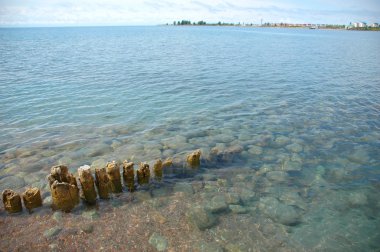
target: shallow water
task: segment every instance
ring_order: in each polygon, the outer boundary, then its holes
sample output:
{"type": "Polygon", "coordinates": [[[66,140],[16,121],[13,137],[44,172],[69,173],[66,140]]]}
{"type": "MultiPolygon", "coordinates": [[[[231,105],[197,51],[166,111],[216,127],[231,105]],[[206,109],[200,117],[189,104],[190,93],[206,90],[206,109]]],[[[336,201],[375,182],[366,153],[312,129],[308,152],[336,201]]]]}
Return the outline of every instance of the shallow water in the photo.
{"type": "Polygon", "coordinates": [[[380,50],[380,33],[368,32],[290,29],[267,29],[220,27],[109,27],[105,28],[42,28],[0,29],[0,189],[10,188],[20,192],[30,184],[42,189],[46,205],[35,213],[9,216],[1,211],[1,234],[17,232],[17,244],[2,239],[2,247],[10,249],[30,247],[42,251],[50,245],[54,249],[76,249],[74,241],[87,239],[79,248],[90,250],[102,247],[106,250],[154,250],[153,239],[159,234],[168,250],[241,251],[257,250],[374,251],[380,247],[380,197],[380,57],[376,52],[380,50]],[[179,162],[177,166],[165,171],[164,179],[136,192],[117,195],[110,201],[100,201],[96,209],[97,218],[88,218],[86,212],[96,211],[81,204],[72,214],[63,214],[64,222],[55,220],[49,206],[50,195],[45,178],[52,164],[67,164],[73,173],[81,165],[101,166],[110,160],[152,161],[174,156],[179,162]],[[187,153],[198,148],[202,150],[201,169],[193,170],[181,166],[187,153]],[[54,236],[44,236],[43,232],[57,225],[62,229],[54,236]],[[84,231],[83,225],[95,225],[91,232],[84,231]],[[33,241],[29,235],[37,233],[39,238],[33,241]],[[107,226],[106,231],[97,226],[107,226]]]}

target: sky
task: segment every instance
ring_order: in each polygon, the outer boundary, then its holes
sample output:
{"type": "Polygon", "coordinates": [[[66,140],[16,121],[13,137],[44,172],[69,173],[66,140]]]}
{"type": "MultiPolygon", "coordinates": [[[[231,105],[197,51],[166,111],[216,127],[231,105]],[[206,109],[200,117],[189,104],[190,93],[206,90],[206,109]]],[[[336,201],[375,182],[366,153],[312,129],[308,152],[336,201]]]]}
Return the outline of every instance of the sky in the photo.
{"type": "Polygon", "coordinates": [[[253,23],[258,24],[264,22],[305,23],[326,24],[347,24],[354,22],[380,23],[380,0],[274,0],[146,0],[142,1],[136,0],[0,0],[0,26],[59,26],[126,25],[141,25],[172,24],[174,20],[183,20],[214,22],[253,23]]]}

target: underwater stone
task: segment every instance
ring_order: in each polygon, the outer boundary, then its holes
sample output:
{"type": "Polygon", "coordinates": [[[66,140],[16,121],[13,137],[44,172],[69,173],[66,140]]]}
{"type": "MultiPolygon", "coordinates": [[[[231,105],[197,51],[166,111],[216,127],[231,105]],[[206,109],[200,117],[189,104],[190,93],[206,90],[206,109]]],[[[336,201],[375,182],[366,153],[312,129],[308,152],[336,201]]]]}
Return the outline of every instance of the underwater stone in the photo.
{"type": "Polygon", "coordinates": [[[227,193],[224,195],[226,203],[229,204],[239,205],[241,203],[241,199],[238,193],[227,193]]]}
{"type": "Polygon", "coordinates": [[[128,162],[126,159],[123,163],[123,176],[124,182],[130,192],[132,192],[135,190],[134,173],[134,163],[132,162],[128,162]]]}
{"type": "Polygon", "coordinates": [[[354,206],[360,206],[368,204],[367,196],[362,192],[353,192],[349,194],[348,199],[349,203],[354,206]]]}
{"type": "Polygon", "coordinates": [[[29,188],[24,192],[22,196],[25,207],[30,211],[34,208],[37,208],[42,206],[42,200],[40,190],[37,188],[29,188]]]}
{"type": "Polygon", "coordinates": [[[213,226],[217,223],[217,218],[203,207],[201,206],[196,206],[189,210],[187,214],[188,219],[190,223],[191,223],[200,230],[204,230],[213,226]]]}
{"type": "Polygon", "coordinates": [[[259,146],[250,146],[250,148],[248,150],[249,153],[253,155],[261,155],[263,152],[263,148],[259,146]]]}
{"type": "Polygon", "coordinates": [[[140,163],[140,166],[138,170],[137,171],[137,178],[138,182],[140,185],[144,184],[148,184],[150,179],[150,169],[148,164],[146,163],[140,163]]]}
{"type": "Polygon", "coordinates": [[[236,214],[243,214],[248,212],[248,210],[244,207],[240,205],[229,205],[229,209],[232,210],[230,211],[236,214]]]}
{"type": "Polygon", "coordinates": [[[91,165],[91,168],[101,168],[106,167],[107,163],[108,162],[104,159],[98,159],[94,161],[93,161],[91,165]]]}
{"type": "Polygon", "coordinates": [[[303,151],[303,149],[302,145],[301,145],[297,143],[294,143],[287,145],[285,148],[290,151],[294,153],[299,153],[303,151]]]}
{"type": "Polygon", "coordinates": [[[272,146],[276,148],[284,147],[285,146],[289,144],[290,142],[290,138],[289,138],[285,136],[278,136],[278,138],[277,136],[273,142],[272,141],[272,146]]]}
{"type": "Polygon", "coordinates": [[[113,162],[108,162],[106,166],[106,170],[109,180],[110,180],[111,190],[114,193],[121,193],[122,191],[122,185],[121,180],[120,169],[119,164],[115,161],[111,161],[113,162]]]}
{"type": "Polygon", "coordinates": [[[59,223],[60,222],[61,222],[63,217],[62,212],[58,211],[56,212],[54,212],[53,216],[52,214],[52,219],[59,223]]]}
{"type": "Polygon", "coordinates": [[[153,233],[150,237],[149,239],[149,243],[159,251],[163,251],[167,249],[168,243],[165,237],[162,236],[157,233],[153,233]]]}
{"type": "Polygon", "coordinates": [[[212,196],[211,200],[210,200],[204,205],[206,210],[208,210],[212,212],[212,213],[216,213],[221,212],[227,209],[228,208],[228,204],[227,206],[224,196],[220,195],[218,195],[213,197],[212,196]]]}
{"type": "Polygon", "coordinates": [[[298,222],[300,218],[300,216],[293,206],[289,206],[284,204],[280,202],[275,198],[271,197],[264,197],[260,199],[258,207],[263,213],[274,221],[286,225],[290,225],[294,224],[298,222]]]}
{"type": "Polygon", "coordinates": [[[21,212],[22,210],[21,198],[19,194],[9,189],[7,189],[2,192],[2,198],[5,210],[9,213],[14,213],[21,212]]]}
{"type": "Polygon", "coordinates": [[[254,200],[255,196],[255,192],[244,188],[243,187],[240,191],[240,197],[244,204],[248,204],[250,203],[254,200]]]}
{"type": "Polygon", "coordinates": [[[368,163],[370,159],[367,151],[363,148],[357,148],[353,153],[349,154],[347,158],[352,162],[358,163],[360,164],[364,164],[368,163]]]}
{"type": "Polygon", "coordinates": [[[95,203],[97,198],[97,194],[95,190],[94,179],[91,173],[91,169],[90,166],[86,165],[78,168],[79,180],[80,181],[85,200],[90,204],[94,204],[95,203]]]}
{"type": "Polygon", "coordinates": [[[93,209],[91,210],[85,211],[82,213],[82,217],[86,219],[93,220],[98,219],[100,216],[98,212],[96,211],[98,210],[93,209]]]}
{"type": "Polygon", "coordinates": [[[195,168],[200,166],[200,161],[201,151],[199,150],[197,150],[193,152],[187,156],[187,163],[188,163],[190,167],[195,168]]]}
{"type": "Polygon", "coordinates": [[[106,144],[99,144],[94,146],[87,152],[89,157],[92,157],[101,156],[105,154],[113,151],[112,147],[106,144]]]}
{"type": "Polygon", "coordinates": [[[107,168],[96,168],[95,171],[95,176],[96,180],[95,184],[96,184],[98,190],[99,196],[102,199],[107,199],[109,198],[109,194],[111,190],[111,183],[107,174],[106,169],[107,168]]]}
{"type": "Polygon", "coordinates": [[[269,180],[279,182],[283,182],[289,179],[287,178],[289,177],[287,173],[283,171],[271,171],[267,173],[266,172],[266,176],[269,180]]]}

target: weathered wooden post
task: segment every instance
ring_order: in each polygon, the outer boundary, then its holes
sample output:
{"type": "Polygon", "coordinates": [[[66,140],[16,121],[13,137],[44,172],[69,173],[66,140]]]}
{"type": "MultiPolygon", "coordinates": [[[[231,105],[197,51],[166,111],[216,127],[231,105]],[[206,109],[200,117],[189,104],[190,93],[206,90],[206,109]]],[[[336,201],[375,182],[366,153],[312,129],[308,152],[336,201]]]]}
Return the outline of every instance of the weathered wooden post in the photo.
{"type": "Polygon", "coordinates": [[[52,205],[53,209],[59,209],[66,212],[70,212],[79,202],[79,189],[77,185],[77,182],[75,178],[72,174],[68,172],[68,168],[63,165],[60,165],[51,167],[51,172],[48,178],[49,183],[51,191],[53,203],[52,205]]]}
{"type": "Polygon", "coordinates": [[[111,191],[114,193],[121,193],[122,191],[122,187],[120,171],[119,165],[117,162],[113,161],[114,162],[108,162],[106,166],[106,170],[110,181],[111,181],[111,191]]]}
{"type": "Polygon", "coordinates": [[[36,187],[32,188],[28,188],[22,195],[23,201],[26,208],[31,212],[32,209],[37,208],[42,206],[42,200],[40,190],[36,187]]]}
{"type": "Polygon", "coordinates": [[[146,163],[140,163],[140,166],[138,170],[137,171],[137,176],[138,182],[141,186],[143,184],[147,184],[149,183],[150,175],[150,169],[148,164],[146,163]]]}
{"type": "Polygon", "coordinates": [[[123,163],[123,176],[124,182],[130,192],[132,192],[135,190],[134,173],[134,163],[132,162],[128,162],[126,159],[123,163]]]}
{"type": "Polygon", "coordinates": [[[95,171],[96,183],[95,181],[98,190],[99,196],[102,199],[109,199],[109,194],[111,191],[111,183],[107,174],[106,169],[107,168],[96,168],[95,171]]]}
{"type": "Polygon", "coordinates": [[[200,166],[200,161],[201,151],[199,150],[197,150],[193,152],[187,156],[187,162],[191,168],[196,168],[200,166]]]}
{"type": "Polygon", "coordinates": [[[20,195],[12,190],[8,189],[7,189],[3,191],[2,196],[4,206],[5,210],[9,213],[14,213],[21,212],[22,210],[21,198],[20,195]]]}
{"type": "Polygon", "coordinates": [[[95,188],[94,181],[94,179],[91,173],[91,169],[89,165],[85,165],[78,168],[79,180],[81,184],[83,195],[87,203],[91,204],[95,204],[96,203],[97,195],[95,188]]]}
{"type": "Polygon", "coordinates": [[[161,159],[159,159],[154,163],[153,170],[154,174],[156,179],[159,181],[161,181],[163,174],[163,161],[162,163],[161,159]]]}

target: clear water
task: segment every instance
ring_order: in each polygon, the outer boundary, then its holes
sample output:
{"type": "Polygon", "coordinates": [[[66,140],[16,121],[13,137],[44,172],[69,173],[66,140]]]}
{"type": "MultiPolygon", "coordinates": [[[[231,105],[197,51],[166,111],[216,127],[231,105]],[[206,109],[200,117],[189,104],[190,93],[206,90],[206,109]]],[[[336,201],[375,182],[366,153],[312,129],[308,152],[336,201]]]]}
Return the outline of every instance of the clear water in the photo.
{"type": "MultiPolygon", "coordinates": [[[[255,223],[263,226],[253,235],[272,236],[282,234],[288,245],[280,244],[278,248],[302,250],[375,250],[379,248],[380,234],[380,77],[380,33],[375,32],[219,27],[96,27],[90,28],[50,28],[0,29],[0,187],[21,190],[26,185],[36,185],[46,190],[44,178],[53,164],[65,163],[74,171],[82,164],[101,164],[108,160],[131,159],[136,162],[172,157],[184,158],[187,153],[200,148],[203,154],[201,170],[187,174],[180,182],[194,186],[201,180],[204,188],[194,192],[193,198],[202,206],[202,196],[207,201],[221,193],[248,191],[253,196],[239,202],[246,212],[237,215],[231,210],[213,214],[220,219],[220,223],[201,231],[218,246],[227,250],[268,249],[267,244],[260,244],[252,237],[236,236],[240,232],[249,232],[255,223]],[[243,218],[244,223],[251,223],[247,230],[235,218],[243,218]]],[[[177,181],[168,170],[163,188],[168,185],[174,191],[177,181]]],[[[169,248],[176,243],[169,240],[169,248]]]]}

